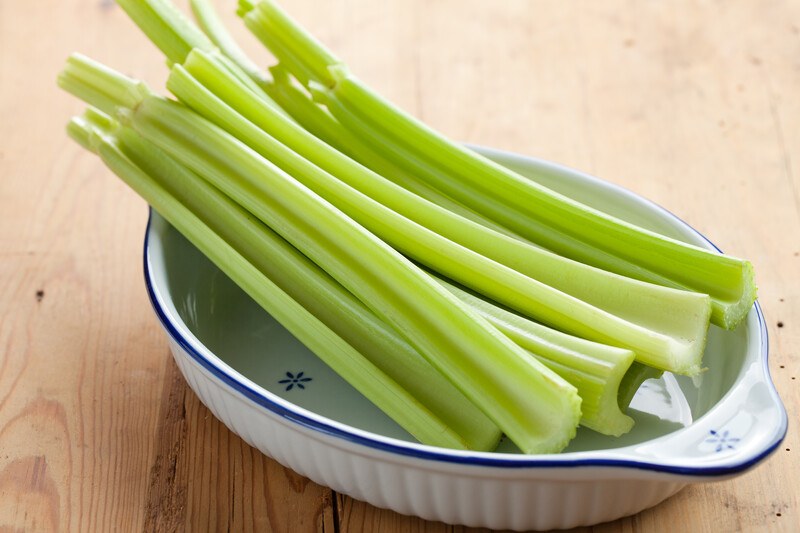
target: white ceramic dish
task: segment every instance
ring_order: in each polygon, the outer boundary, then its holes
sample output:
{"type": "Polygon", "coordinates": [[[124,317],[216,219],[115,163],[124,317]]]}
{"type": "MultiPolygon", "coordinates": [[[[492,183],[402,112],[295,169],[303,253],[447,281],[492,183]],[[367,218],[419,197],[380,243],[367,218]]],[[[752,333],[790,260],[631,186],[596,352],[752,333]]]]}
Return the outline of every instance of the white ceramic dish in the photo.
{"type": "MultiPolygon", "coordinates": [[[[148,228],[145,245],[146,280],[153,306],[167,333],[175,360],[192,388],[215,415],[243,439],[282,464],[319,483],[356,498],[403,513],[450,523],[506,529],[552,529],[594,524],[629,515],[659,503],[689,483],[723,479],[744,472],[769,455],[784,438],[788,417],[769,378],[767,332],[757,304],[736,332],[724,332],[712,326],[704,362],[709,369],[698,382],[669,375],[645,383],[632,403],[636,428],[617,440],[583,430],[563,454],[526,457],[505,442],[495,453],[460,452],[420,445],[318,360],[221,273],[155,212],[148,228]]],[[[537,173],[539,182],[631,221],[700,246],[714,249],[709,241],[667,211],[623,189],[558,165],[482,148],[483,153],[524,174],[537,173]]]]}

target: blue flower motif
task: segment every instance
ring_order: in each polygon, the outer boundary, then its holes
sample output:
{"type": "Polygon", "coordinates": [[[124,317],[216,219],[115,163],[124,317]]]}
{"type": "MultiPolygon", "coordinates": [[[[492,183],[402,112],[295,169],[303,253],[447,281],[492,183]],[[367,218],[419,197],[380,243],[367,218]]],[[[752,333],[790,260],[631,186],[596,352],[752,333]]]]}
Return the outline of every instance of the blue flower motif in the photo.
{"type": "Polygon", "coordinates": [[[734,443],[738,442],[741,439],[737,438],[731,437],[728,430],[721,432],[714,430],[710,430],[711,437],[705,440],[707,443],[716,444],[715,452],[720,452],[725,449],[735,449],[734,443]]]}
{"type": "Polygon", "coordinates": [[[309,377],[304,377],[304,372],[302,371],[295,375],[290,372],[286,372],[287,379],[283,379],[277,382],[286,385],[285,391],[291,391],[295,386],[301,389],[305,389],[303,383],[307,383],[313,379],[309,377]]]}

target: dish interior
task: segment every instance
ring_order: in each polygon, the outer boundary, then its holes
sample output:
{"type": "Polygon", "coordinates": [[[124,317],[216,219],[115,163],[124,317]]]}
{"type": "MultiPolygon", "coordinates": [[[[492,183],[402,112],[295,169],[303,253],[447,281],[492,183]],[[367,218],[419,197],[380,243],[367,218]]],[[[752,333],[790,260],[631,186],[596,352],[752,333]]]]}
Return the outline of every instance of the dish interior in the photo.
{"type": "MultiPolygon", "coordinates": [[[[164,286],[159,288],[174,306],[174,311],[192,334],[222,361],[266,390],[310,411],[345,424],[381,435],[414,442],[413,438],[325,365],[222,273],[181,235],[157,216],[154,224],[164,224],[163,231],[158,232],[163,262],[164,286]]],[[[632,432],[618,438],[607,437],[582,427],[566,451],[602,450],[635,445],[673,432],[689,425],[716,405],[739,377],[746,365],[749,328],[743,326],[730,333],[712,326],[704,359],[708,371],[699,378],[692,379],[667,373],[662,378],[646,382],[637,393],[628,412],[637,422],[632,432]]],[[[701,246],[710,246],[702,237],[659,208],[608,184],[553,166],[499,153],[491,153],[492,157],[523,174],[535,174],[538,181],[577,199],[640,225],[701,246]]],[[[504,439],[497,451],[515,453],[515,446],[504,439]]]]}

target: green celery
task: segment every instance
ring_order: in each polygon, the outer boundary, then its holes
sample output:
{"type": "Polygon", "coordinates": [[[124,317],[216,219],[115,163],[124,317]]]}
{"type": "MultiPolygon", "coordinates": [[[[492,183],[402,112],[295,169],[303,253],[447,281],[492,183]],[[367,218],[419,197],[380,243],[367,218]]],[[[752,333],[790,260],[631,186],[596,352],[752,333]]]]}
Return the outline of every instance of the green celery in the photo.
{"type": "MultiPolygon", "coordinates": [[[[318,318],[402,387],[461,437],[470,449],[489,450],[495,447],[500,435],[499,430],[393,330],[389,328],[338,283],[284,240],[224,195],[124,126],[117,135],[119,146],[130,159],[151,175],[163,176],[159,181],[176,198],[290,296],[318,318]]],[[[601,433],[617,436],[630,430],[634,421],[622,413],[617,398],[621,380],[633,363],[633,352],[579,339],[550,329],[498,308],[443,281],[438,281],[505,334],[574,386],[583,400],[581,424],[601,433]]]]}
{"type": "Polygon", "coordinates": [[[656,379],[661,377],[663,372],[648,366],[634,363],[626,373],[620,383],[618,391],[618,400],[619,404],[622,409],[627,409],[632,401],[634,396],[644,382],[650,379],[656,379]]]}
{"type": "Polygon", "coordinates": [[[190,0],[190,7],[201,29],[220,50],[226,56],[262,88],[268,81],[262,70],[247,56],[228,32],[216,13],[210,0],[190,0]]]}
{"type": "Polygon", "coordinates": [[[551,369],[576,387],[582,399],[582,425],[607,435],[619,436],[629,431],[634,423],[633,419],[623,413],[635,392],[634,386],[638,388],[637,378],[641,373],[641,368],[652,368],[634,361],[635,354],[631,351],[593,342],[559,332],[503,309],[444,280],[439,281],[465,303],[474,309],[513,341],[530,352],[551,369]]]}
{"type": "Polygon", "coordinates": [[[430,183],[473,210],[503,224],[523,237],[563,255],[631,277],[709,294],[712,298],[712,318],[715,324],[732,329],[745,317],[757,295],[750,262],[701,249],[635,226],[558,194],[445,138],[376,95],[350,74],[340,60],[294,22],[271,0],[240,3],[240,12],[248,27],[299,80],[308,86],[342,124],[352,128],[394,162],[430,179],[442,178],[430,183]]]}
{"type": "MultiPolygon", "coordinates": [[[[88,109],[89,120],[76,118],[68,125],[72,136],[87,149],[95,149],[85,136],[88,131],[87,122],[102,130],[121,152],[162,186],[175,198],[268,278],[409,393],[463,439],[469,449],[492,450],[496,444],[500,432],[393,330],[389,328],[339,284],[280,237],[216,189],[126,127],[115,127],[108,116],[88,109]]],[[[582,340],[554,331],[496,307],[440,279],[441,283],[464,302],[474,308],[500,330],[577,388],[582,400],[582,425],[608,435],[620,435],[630,429],[633,420],[621,413],[620,408],[625,408],[640,382],[630,385],[628,392],[620,388],[620,375],[639,375],[632,352],[582,340]]],[[[417,430],[412,432],[424,443],[436,444],[417,430]]]]}
{"type": "MultiPolygon", "coordinates": [[[[329,145],[352,158],[371,170],[419,196],[464,217],[501,233],[523,239],[506,228],[469,209],[384,157],[343,126],[325,109],[313,102],[307,94],[293,84],[289,76],[279,64],[270,68],[273,77],[272,81],[264,85],[265,92],[299,124],[305,129],[329,145]]],[[[191,60],[191,55],[183,65],[189,68],[188,64],[191,60]]]]}
{"type": "Polygon", "coordinates": [[[380,177],[327,145],[292,122],[283,120],[245,90],[237,90],[234,79],[225,79],[223,70],[213,68],[214,62],[200,51],[193,51],[183,66],[174,64],[167,86],[179,99],[291,174],[403,253],[457,281],[549,325],[599,342],[621,346],[635,350],[641,361],[656,367],[680,373],[692,374],[699,371],[710,310],[707,296],[652,285],[611,274],[568,260],[493,231],[441,208],[380,177]],[[189,67],[219,94],[258,123],[259,128],[227,105],[190,74],[189,67]]]}
{"type": "Polygon", "coordinates": [[[130,107],[136,105],[144,95],[150,94],[150,90],[144,83],[122,75],[111,69],[90,59],[84,55],[75,53],[70,56],[62,72],[58,74],[57,82],[60,87],[85,101],[91,101],[93,106],[112,116],[119,107],[130,107]]]}
{"type": "MultiPolygon", "coordinates": [[[[472,449],[492,449],[500,435],[484,417],[401,338],[337,283],[279,236],[255,220],[229,199],[193,175],[184,177],[188,170],[171,161],[174,167],[165,168],[161,173],[170,177],[168,191],[199,215],[201,219],[285,291],[420,401],[464,439],[472,449]]],[[[503,310],[445,283],[446,288],[477,311],[502,332],[578,389],[582,402],[582,425],[605,434],[616,435],[629,431],[634,421],[622,413],[617,398],[621,379],[633,362],[634,354],[629,351],[582,340],[550,329],[503,310]]],[[[121,145],[131,159],[146,170],[151,159],[160,162],[159,150],[145,141],[123,135],[121,145]]]]}
{"type": "Polygon", "coordinates": [[[215,47],[211,40],[201,31],[170,2],[161,0],[117,0],[118,4],[146,35],[166,56],[170,63],[178,63],[184,60],[187,54],[194,48],[199,48],[211,52],[215,47]]]}
{"type": "MultiPolygon", "coordinates": [[[[168,192],[156,177],[145,172],[125,155],[115,139],[93,131],[90,122],[80,118],[70,121],[68,133],[84,147],[93,147],[109,168],[130,186],[260,305],[302,342],[347,381],[407,430],[423,442],[439,446],[461,449],[466,447],[462,439],[412,396],[265,276],[222,237],[212,230],[189,209],[168,192]]],[[[183,179],[182,173],[173,174],[176,168],[163,158],[149,159],[152,167],[164,173],[157,178],[168,180],[183,179]]]]}
{"type": "Polygon", "coordinates": [[[513,343],[397,252],[277,167],[225,132],[181,105],[153,96],[148,96],[122,116],[135,130],[220,189],[263,221],[303,253],[323,268],[385,321],[403,334],[410,343],[494,421],[524,453],[543,453],[561,450],[573,436],[580,417],[580,399],[572,386],[513,343]]]}
{"type": "Polygon", "coordinates": [[[280,288],[407,391],[461,437],[469,449],[493,450],[500,436],[500,430],[398,334],[332,278],[278,235],[223,194],[127,127],[120,127],[115,136],[118,146],[135,164],[154,177],[177,199],[280,288]]]}
{"type": "Polygon", "coordinates": [[[164,54],[169,64],[182,62],[193,48],[200,49],[215,56],[239,81],[276,109],[280,109],[261,88],[258,82],[251,77],[249,72],[245,71],[236,63],[218,50],[213,42],[179,10],[169,0],[118,0],[117,2],[131,19],[164,54]]]}

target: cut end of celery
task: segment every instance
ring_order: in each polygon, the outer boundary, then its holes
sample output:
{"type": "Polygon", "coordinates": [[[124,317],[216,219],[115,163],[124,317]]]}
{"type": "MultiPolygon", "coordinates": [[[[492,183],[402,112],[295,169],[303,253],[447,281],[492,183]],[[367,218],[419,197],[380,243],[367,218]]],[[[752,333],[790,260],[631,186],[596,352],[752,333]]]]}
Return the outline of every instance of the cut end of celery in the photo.
{"type": "Polygon", "coordinates": [[[658,352],[652,352],[636,351],[637,361],[661,370],[681,375],[692,376],[697,375],[702,369],[702,360],[707,342],[708,332],[712,310],[711,300],[705,295],[696,295],[704,298],[705,306],[695,308],[692,314],[688,320],[682,320],[683,324],[669,336],[658,352]]]}
{"type": "Polygon", "coordinates": [[[144,82],[126,76],[96,61],[81,54],[75,53],[69,56],[63,70],[58,75],[57,82],[59,87],[106,113],[113,116],[118,108],[131,108],[136,106],[143,98],[152,93],[144,82]]]}
{"type": "Polygon", "coordinates": [[[716,300],[713,301],[712,319],[715,324],[727,330],[732,330],[737,328],[740,323],[744,320],[752,307],[757,297],[757,288],[753,266],[749,261],[742,261],[742,271],[743,287],[740,298],[736,301],[732,302],[723,302],[716,300]]]}
{"type": "Polygon", "coordinates": [[[548,431],[546,437],[525,449],[520,449],[526,454],[541,454],[558,453],[562,451],[576,435],[578,426],[582,415],[581,410],[582,401],[576,390],[573,394],[564,394],[562,398],[563,402],[558,418],[554,422],[554,426],[552,431],[548,431]]]}

